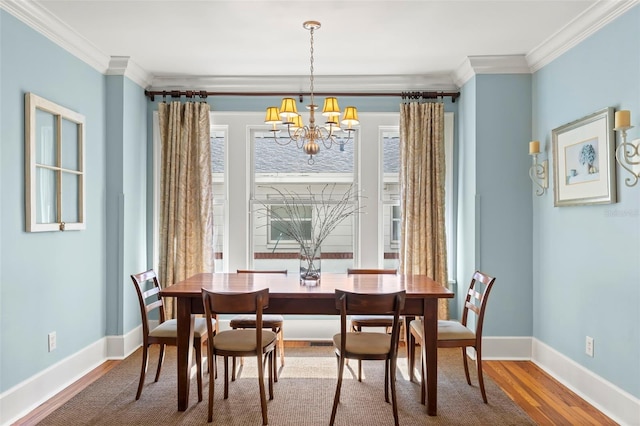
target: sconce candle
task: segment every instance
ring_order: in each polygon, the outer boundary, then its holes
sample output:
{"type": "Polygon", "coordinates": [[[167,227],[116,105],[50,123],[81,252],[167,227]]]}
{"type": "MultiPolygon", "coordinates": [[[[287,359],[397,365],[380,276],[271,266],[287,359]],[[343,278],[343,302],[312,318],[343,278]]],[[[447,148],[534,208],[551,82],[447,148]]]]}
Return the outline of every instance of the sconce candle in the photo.
{"type": "Polygon", "coordinates": [[[615,128],[626,128],[630,127],[630,111],[628,110],[623,110],[615,112],[615,128]]]}
{"type": "Polygon", "coordinates": [[[540,152],[540,145],[539,141],[531,141],[529,144],[529,153],[530,155],[535,154],[539,154],[540,152]]]}

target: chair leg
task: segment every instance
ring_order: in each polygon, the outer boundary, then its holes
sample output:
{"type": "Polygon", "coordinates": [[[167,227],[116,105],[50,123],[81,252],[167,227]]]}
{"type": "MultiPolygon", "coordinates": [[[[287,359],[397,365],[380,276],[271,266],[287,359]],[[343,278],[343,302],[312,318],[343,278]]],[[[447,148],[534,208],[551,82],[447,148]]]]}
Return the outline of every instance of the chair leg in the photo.
{"type": "Polygon", "coordinates": [[[461,348],[462,352],[463,362],[466,379],[468,384],[471,385],[470,377],[469,372],[467,356],[466,351],[466,347],[463,347],[461,348]]]}
{"type": "Polygon", "coordinates": [[[197,371],[197,382],[198,398],[198,402],[201,402],[203,398],[202,393],[202,343],[200,339],[196,339],[195,350],[196,355],[197,371]]]}
{"type": "Polygon", "coordinates": [[[142,361],[142,363],[139,381],[139,384],[135,400],[137,400],[140,398],[144,384],[146,371],[147,370],[148,354],[148,347],[145,343],[143,346],[142,361]]]}
{"type": "Polygon", "coordinates": [[[389,358],[385,359],[385,375],[384,379],[385,393],[385,402],[389,403],[389,379],[390,367],[390,363],[389,358]]]}
{"type": "Polygon", "coordinates": [[[210,350],[212,346],[208,346],[208,365],[210,373],[209,375],[208,408],[208,422],[212,422],[213,409],[214,391],[214,386],[215,376],[217,372],[217,368],[216,364],[215,357],[212,350],[210,350]],[[212,375],[212,371],[214,372],[212,375]]]}
{"type": "Polygon", "coordinates": [[[258,351],[257,358],[258,376],[260,396],[263,425],[268,425],[266,398],[265,394],[264,377],[264,373],[262,357],[262,353],[258,351]]]}
{"type": "Polygon", "coordinates": [[[421,404],[425,406],[426,398],[426,375],[425,377],[426,369],[426,361],[427,360],[423,359],[422,354],[420,355],[421,373],[421,404]]]}
{"type": "Polygon", "coordinates": [[[336,387],[336,391],[332,410],[330,422],[330,426],[334,425],[337,409],[338,404],[339,404],[341,388],[342,383],[345,360],[344,356],[340,355],[339,358],[339,362],[338,379],[336,387]]]}
{"type": "MultiPolygon", "coordinates": [[[[276,359],[279,347],[280,340],[278,332],[278,328],[276,327],[277,328],[272,328],[272,332],[276,333],[276,338],[277,342],[274,348],[274,352],[276,353],[276,359]]],[[[275,383],[276,382],[278,381],[277,368],[277,364],[274,362],[273,364],[269,364],[270,367],[274,378],[275,383]]]]}
{"type": "Polygon", "coordinates": [[[481,350],[478,346],[478,348],[476,348],[476,360],[478,376],[479,384],[483,400],[486,405],[488,403],[484,385],[483,376],[482,363],[481,350]]]}
{"type": "Polygon", "coordinates": [[[390,378],[391,395],[392,401],[392,406],[394,418],[394,422],[395,426],[399,425],[398,409],[397,405],[396,382],[396,376],[397,358],[394,357],[390,362],[390,372],[389,370],[390,378]]]}
{"type": "Polygon", "coordinates": [[[235,381],[236,379],[236,358],[234,355],[232,358],[232,366],[231,381],[235,381]]]}
{"type": "Polygon", "coordinates": [[[361,382],[362,380],[362,362],[359,358],[358,360],[358,381],[361,382]]]}
{"type": "Polygon", "coordinates": [[[416,340],[413,334],[409,334],[408,339],[406,343],[407,352],[407,356],[409,379],[410,382],[413,382],[415,378],[414,367],[415,369],[415,354],[416,340]]]}
{"type": "Polygon", "coordinates": [[[280,360],[281,366],[285,366],[284,347],[283,329],[282,325],[279,329],[279,336],[278,341],[280,349],[280,360]]]}
{"type": "Polygon", "coordinates": [[[155,378],[154,382],[155,381],[156,383],[159,379],[160,374],[163,360],[164,359],[165,345],[163,344],[159,344],[160,348],[158,362],[157,370],[155,378]]]}
{"type": "Polygon", "coordinates": [[[269,352],[268,354],[269,364],[269,370],[268,368],[269,374],[268,380],[269,386],[269,400],[273,400],[273,385],[274,381],[277,377],[272,374],[272,372],[276,371],[277,358],[274,357],[275,351],[275,347],[274,350],[269,352]]]}
{"type": "Polygon", "coordinates": [[[228,398],[229,379],[228,370],[228,356],[224,356],[224,399],[228,398]]]}

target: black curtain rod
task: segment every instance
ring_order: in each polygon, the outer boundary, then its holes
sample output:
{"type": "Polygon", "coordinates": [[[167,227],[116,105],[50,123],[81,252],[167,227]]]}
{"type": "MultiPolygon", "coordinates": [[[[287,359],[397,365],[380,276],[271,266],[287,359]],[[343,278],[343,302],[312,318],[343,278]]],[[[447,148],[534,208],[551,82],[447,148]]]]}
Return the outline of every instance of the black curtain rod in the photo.
{"type": "MultiPolygon", "coordinates": [[[[189,98],[197,97],[204,99],[210,96],[298,96],[301,103],[304,96],[310,96],[310,93],[272,92],[215,92],[191,90],[182,91],[178,90],[156,91],[145,90],[145,94],[151,101],[155,101],[155,96],[178,98],[182,96],[189,98]]],[[[435,99],[445,97],[451,97],[453,103],[460,96],[460,92],[419,91],[410,91],[406,92],[395,93],[387,92],[375,93],[359,92],[334,92],[330,93],[324,92],[314,92],[314,96],[333,96],[356,97],[399,97],[404,100],[418,99],[435,99]]]]}

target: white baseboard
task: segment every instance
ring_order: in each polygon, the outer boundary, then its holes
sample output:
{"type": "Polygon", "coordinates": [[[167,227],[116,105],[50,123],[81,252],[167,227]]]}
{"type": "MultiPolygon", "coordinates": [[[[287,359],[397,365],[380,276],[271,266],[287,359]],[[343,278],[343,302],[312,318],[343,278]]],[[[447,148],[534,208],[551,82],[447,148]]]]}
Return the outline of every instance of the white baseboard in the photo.
{"type": "Polygon", "coordinates": [[[487,336],[489,337],[483,337],[482,346],[482,360],[531,360],[532,337],[515,336],[501,337],[487,336]]]}
{"type": "Polygon", "coordinates": [[[82,377],[105,361],[107,353],[107,341],[103,338],[78,352],[62,360],[1,394],[0,399],[0,424],[8,425],[24,416],[44,402],[51,398],[63,389],[82,377]]]}
{"type": "Polygon", "coordinates": [[[637,398],[612,384],[561,353],[542,342],[534,338],[532,342],[532,361],[561,383],[616,422],[622,425],[640,426],[640,399],[637,398]]]}
{"type": "Polygon", "coordinates": [[[141,325],[123,336],[109,336],[105,337],[51,366],[21,383],[6,391],[0,395],[0,425],[9,425],[23,417],[43,403],[109,359],[123,359],[138,348],[142,344],[141,325]]]}

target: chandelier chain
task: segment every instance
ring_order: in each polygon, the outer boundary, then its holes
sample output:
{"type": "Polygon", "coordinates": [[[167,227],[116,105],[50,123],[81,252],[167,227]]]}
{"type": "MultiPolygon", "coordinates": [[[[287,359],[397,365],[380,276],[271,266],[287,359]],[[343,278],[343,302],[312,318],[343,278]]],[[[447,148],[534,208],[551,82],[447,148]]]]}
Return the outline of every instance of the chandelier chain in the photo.
{"type": "MultiPolygon", "coordinates": [[[[314,116],[314,104],[315,106],[314,98],[314,29],[312,26],[310,29],[310,92],[311,110],[311,114],[312,119],[314,116]]],[[[311,124],[314,124],[312,120],[311,124]]]]}

